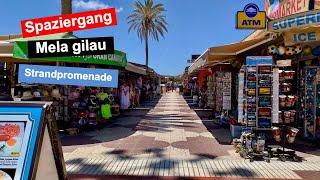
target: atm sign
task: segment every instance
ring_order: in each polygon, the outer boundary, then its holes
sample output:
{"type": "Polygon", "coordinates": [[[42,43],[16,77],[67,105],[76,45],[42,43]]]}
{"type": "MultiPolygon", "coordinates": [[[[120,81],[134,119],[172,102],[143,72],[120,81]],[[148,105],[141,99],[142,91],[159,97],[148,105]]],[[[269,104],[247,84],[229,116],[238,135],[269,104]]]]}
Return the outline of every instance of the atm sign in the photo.
{"type": "Polygon", "coordinates": [[[238,11],[237,14],[237,18],[236,16],[237,21],[236,28],[239,29],[265,29],[266,27],[266,15],[265,11],[259,11],[259,10],[258,6],[252,3],[246,5],[243,11],[238,11]]]}

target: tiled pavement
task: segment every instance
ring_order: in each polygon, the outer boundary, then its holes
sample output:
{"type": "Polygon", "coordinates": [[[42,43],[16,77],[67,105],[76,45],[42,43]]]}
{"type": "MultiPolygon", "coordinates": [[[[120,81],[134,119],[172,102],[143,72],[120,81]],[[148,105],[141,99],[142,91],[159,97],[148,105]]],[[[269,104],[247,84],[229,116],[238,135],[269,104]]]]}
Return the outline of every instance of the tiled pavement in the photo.
{"type": "Polygon", "coordinates": [[[62,141],[67,170],[69,174],[77,174],[84,175],[118,177],[125,175],[139,177],[211,177],[230,178],[239,178],[243,179],[252,178],[287,179],[320,178],[320,174],[315,171],[320,171],[320,157],[299,153],[306,158],[303,162],[281,162],[277,160],[273,160],[269,163],[260,161],[251,163],[235,154],[232,145],[227,145],[219,144],[217,137],[221,134],[219,129],[213,129],[212,134],[207,128],[202,121],[194,111],[190,109],[183,97],[176,93],[168,93],[161,98],[154,107],[149,110],[128,112],[124,117],[120,118],[113,124],[101,130],[74,137],[64,137],[62,141]]]}

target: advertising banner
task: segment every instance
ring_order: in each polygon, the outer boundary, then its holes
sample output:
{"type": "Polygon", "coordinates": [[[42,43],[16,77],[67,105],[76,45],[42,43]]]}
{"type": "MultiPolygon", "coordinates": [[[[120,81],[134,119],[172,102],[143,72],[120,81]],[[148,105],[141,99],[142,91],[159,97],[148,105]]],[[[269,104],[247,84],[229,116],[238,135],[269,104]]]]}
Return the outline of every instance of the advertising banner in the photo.
{"type": "Polygon", "coordinates": [[[284,33],[284,42],[286,46],[289,46],[294,45],[300,43],[312,42],[320,40],[320,29],[318,28],[305,28],[307,29],[297,30],[292,30],[284,33]]]}
{"type": "Polygon", "coordinates": [[[103,87],[107,87],[118,88],[118,70],[102,69],[83,68],[71,67],[48,66],[36,65],[32,65],[20,64],[19,67],[18,79],[19,83],[34,84],[56,84],[65,85],[86,86],[103,87]]]}
{"type": "Polygon", "coordinates": [[[0,107],[0,172],[4,175],[5,179],[16,179],[14,180],[23,179],[29,179],[30,173],[32,171],[34,160],[33,152],[36,147],[36,140],[39,128],[42,110],[41,107],[34,108],[12,107],[0,107]]]}
{"type": "Polygon", "coordinates": [[[35,58],[29,58],[28,55],[28,41],[17,41],[14,43],[13,56],[14,58],[32,61],[40,61],[57,62],[78,63],[99,64],[109,65],[114,66],[121,67],[125,67],[127,63],[127,60],[126,53],[122,52],[118,50],[114,50],[114,54],[98,55],[75,56],[61,57],[55,57],[35,58]]]}
{"type": "Polygon", "coordinates": [[[9,180],[45,179],[65,179],[67,178],[65,165],[60,141],[58,137],[58,131],[55,118],[52,113],[51,103],[43,102],[0,102],[0,179],[9,180]]]}
{"type": "Polygon", "coordinates": [[[292,15],[290,16],[271,21],[268,22],[268,26],[267,30],[269,31],[276,32],[290,31],[288,30],[295,29],[309,27],[319,27],[320,23],[320,10],[313,10],[315,11],[310,11],[292,15]]]}
{"type": "Polygon", "coordinates": [[[309,10],[309,6],[310,0],[265,0],[265,10],[268,18],[273,19],[277,19],[295,14],[308,11],[309,10]]]}

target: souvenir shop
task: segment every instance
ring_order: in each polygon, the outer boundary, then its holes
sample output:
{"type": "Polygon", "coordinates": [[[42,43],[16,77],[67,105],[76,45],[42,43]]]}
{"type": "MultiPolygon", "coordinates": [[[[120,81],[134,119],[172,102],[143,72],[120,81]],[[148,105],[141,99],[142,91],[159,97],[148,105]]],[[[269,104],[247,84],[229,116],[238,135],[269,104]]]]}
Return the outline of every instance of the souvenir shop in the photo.
{"type": "MultiPolygon", "coordinates": [[[[239,73],[238,116],[239,129],[242,134],[237,149],[242,156],[253,159],[259,156],[267,160],[271,156],[277,156],[281,160],[292,159],[296,161],[300,160],[294,150],[286,150],[286,148],[293,149],[297,138],[315,141],[319,141],[319,104],[319,80],[320,74],[319,63],[320,49],[319,42],[299,43],[292,43],[285,38],[289,34],[284,33],[276,35],[278,37],[260,51],[262,56],[246,56],[246,60],[239,73]],[[278,148],[274,149],[270,148],[270,145],[278,145],[278,148]],[[254,147],[251,142],[255,143],[254,147]]],[[[237,136],[241,136],[239,132],[237,136]]]]}
{"type": "Polygon", "coordinates": [[[236,88],[231,87],[236,84],[235,81],[236,81],[235,77],[236,73],[235,68],[229,63],[219,63],[212,66],[208,66],[207,68],[199,70],[198,75],[197,83],[199,91],[198,107],[212,109],[215,117],[217,119],[222,123],[226,125],[227,123],[227,116],[235,112],[235,106],[236,96],[232,96],[235,92],[232,91],[236,88]]]}
{"type": "Polygon", "coordinates": [[[143,80],[147,74],[145,69],[134,64],[130,63],[129,62],[123,71],[122,69],[119,75],[120,83],[119,85],[120,89],[119,94],[120,92],[121,105],[121,109],[124,110],[131,108],[141,107],[140,106],[140,104],[144,98],[140,96],[145,94],[142,93],[143,87],[143,80]]]}
{"type": "MultiPolygon", "coordinates": [[[[8,40],[9,38],[1,42],[5,46],[1,46],[1,78],[1,95],[11,96],[16,101],[52,101],[56,118],[58,123],[59,129],[67,129],[71,127],[75,127],[81,130],[89,130],[93,128],[98,128],[100,124],[104,124],[113,117],[120,115],[120,109],[125,109],[129,107],[127,99],[120,96],[125,93],[117,88],[84,87],[60,85],[34,84],[22,84],[18,82],[18,72],[19,64],[33,64],[57,66],[76,67],[94,68],[117,69],[130,72],[138,71],[145,72],[136,66],[127,62],[125,53],[115,50],[115,54],[100,56],[90,56],[85,59],[82,57],[73,57],[67,58],[57,57],[37,59],[28,59],[26,55],[26,42],[19,39],[8,40]]],[[[53,37],[56,38],[66,38],[63,34],[63,37],[53,37]]]]}
{"type": "Polygon", "coordinates": [[[263,46],[271,40],[267,37],[260,39],[255,39],[232,44],[215,47],[211,47],[196,60],[190,67],[188,71],[190,76],[196,74],[199,98],[198,99],[198,106],[205,108],[209,108],[213,110],[213,115],[218,122],[224,125],[228,125],[230,119],[237,120],[238,112],[238,89],[239,83],[238,76],[240,68],[244,61],[245,54],[250,53],[257,54],[253,49],[257,47],[263,46]]]}

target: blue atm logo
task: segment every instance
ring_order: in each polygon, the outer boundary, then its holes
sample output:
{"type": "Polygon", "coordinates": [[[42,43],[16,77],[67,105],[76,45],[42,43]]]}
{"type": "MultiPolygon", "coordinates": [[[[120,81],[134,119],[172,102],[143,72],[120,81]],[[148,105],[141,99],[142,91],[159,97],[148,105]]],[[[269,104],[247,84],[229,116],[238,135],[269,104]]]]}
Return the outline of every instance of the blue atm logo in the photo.
{"type": "Polygon", "coordinates": [[[245,14],[250,18],[252,18],[256,16],[258,14],[259,10],[258,6],[256,4],[250,3],[251,4],[247,4],[244,9],[245,14]]]}
{"type": "Polygon", "coordinates": [[[258,6],[256,4],[252,3],[249,3],[251,4],[247,4],[244,8],[243,11],[238,11],[237,14],[237,23],[236,28],[241,29],[265,29],[266,27],[266,14],[264,11],[260,11],[258,6]]]}

